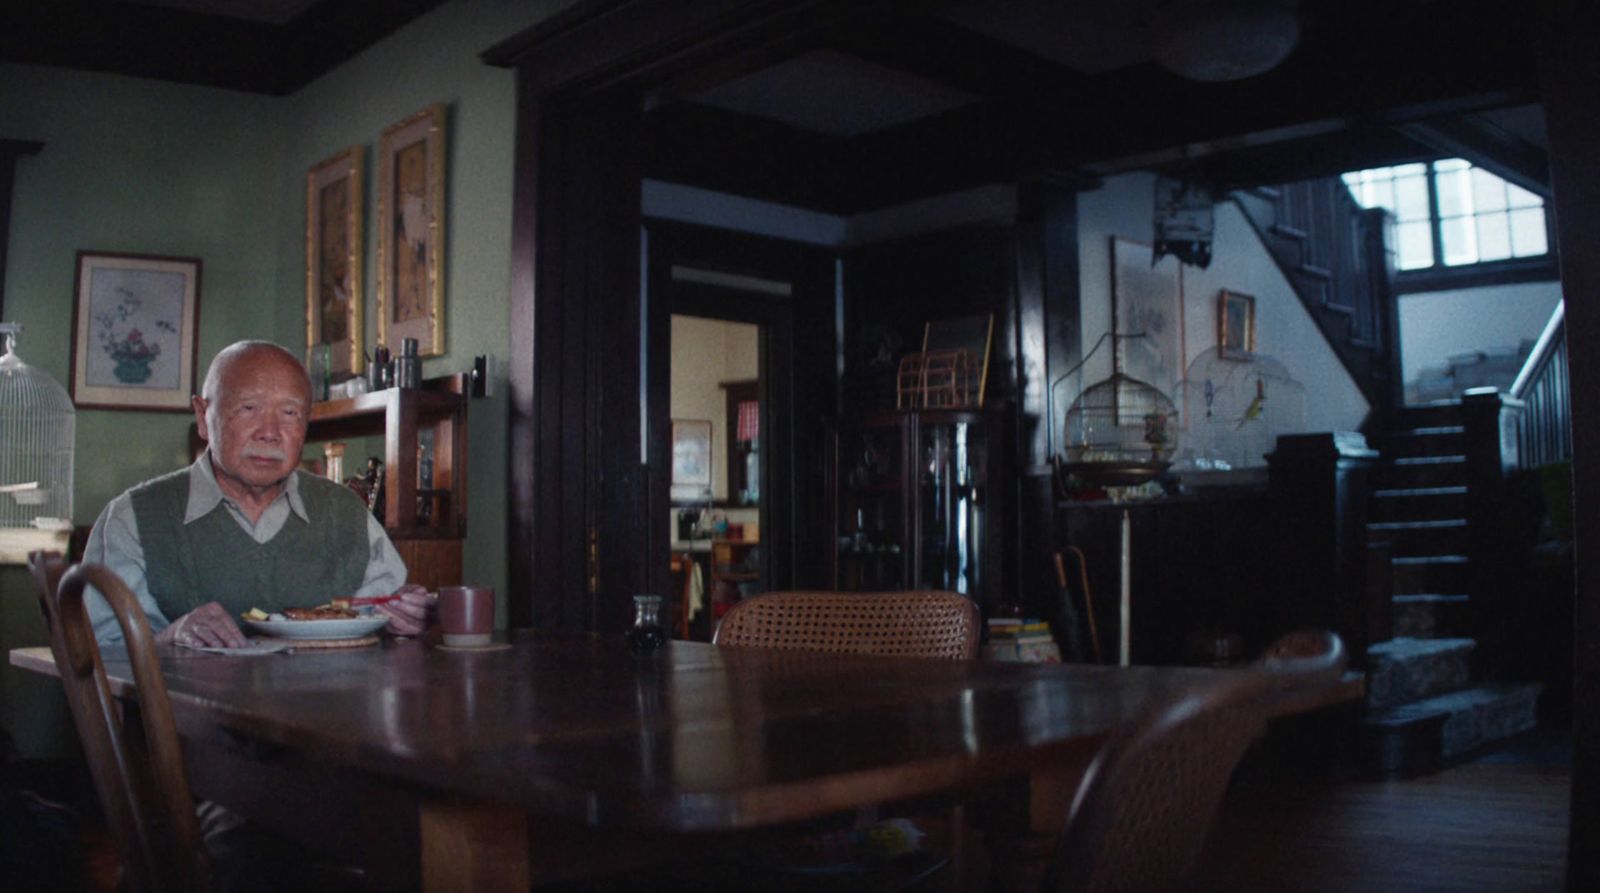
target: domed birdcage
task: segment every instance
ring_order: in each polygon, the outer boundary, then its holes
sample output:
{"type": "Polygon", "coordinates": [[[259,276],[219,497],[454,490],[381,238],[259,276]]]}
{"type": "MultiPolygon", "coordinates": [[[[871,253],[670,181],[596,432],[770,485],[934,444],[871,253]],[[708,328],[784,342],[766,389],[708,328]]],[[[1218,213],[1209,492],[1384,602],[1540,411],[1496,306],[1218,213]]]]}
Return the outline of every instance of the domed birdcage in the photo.
{"type": "Polygon", "coordinates": [[[1086,483],[1101,485],[1135,485],[1153,479],[1169,466],[1178,444],[1179,417],[1175,405],[1155,387],[1120,372],[1084,390],[1067,413],[1065,428],[1066,471],[1086,483]]]}
{"type": "Polygon", "coordinates": [[[15,352],[16,335],[22,328],[15,324],[0,324],[0,335],[4,340],[4,352],[0,356],[0,532],[11,549],[61,547],[72,525],[75,411],[66,390],[50,375],[23,362],[15,352]]]}
{"type": "MultiPolygon", "coordinates": [[[[1065,414],[1062,473],[1090,486],[1134,486],[1154,479],[1168,468],[1178,449],[1180,418],[1176,406],[1158,388],[1115,369],[1111,376],[1084,389],[1065,414]]],[[[1126,336],[1107,333],[1075,368],[1056,380],[1056,385],[1081,368],[1108,338],[1137,338],[1143,335],[1126,336]]]]}

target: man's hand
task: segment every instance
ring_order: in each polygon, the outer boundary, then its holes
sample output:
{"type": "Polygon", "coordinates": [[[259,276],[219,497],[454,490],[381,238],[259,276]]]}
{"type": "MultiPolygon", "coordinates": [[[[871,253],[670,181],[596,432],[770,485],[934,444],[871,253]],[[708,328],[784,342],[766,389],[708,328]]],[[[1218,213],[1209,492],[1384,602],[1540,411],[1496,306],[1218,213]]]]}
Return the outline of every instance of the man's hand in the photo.
{"type": "Polygon", "coordinates": [[[418,584],[406,584],[394,593],[395,600],[376,605],[376,609],[390,617],[385,630],[393,635],[408,636],[419,636],[426,630],[435,604],[424,587],[418,584]]]}
{"type": "Polygon", "coordinates": [[[248,643],[235,621],[219,603],[214,601],[207,603],[180,617],[160,632],[156,637],[157,644],[178,645],[196,647],[245,647],[248,643]]]}

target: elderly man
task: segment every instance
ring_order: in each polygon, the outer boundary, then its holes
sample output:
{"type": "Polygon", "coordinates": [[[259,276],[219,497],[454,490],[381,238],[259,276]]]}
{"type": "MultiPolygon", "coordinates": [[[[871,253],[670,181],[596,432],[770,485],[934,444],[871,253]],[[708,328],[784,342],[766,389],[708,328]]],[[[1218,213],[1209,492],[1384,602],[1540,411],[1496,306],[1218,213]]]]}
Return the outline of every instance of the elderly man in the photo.
{"type": "MultiPolygon", "coordinates": [[[[138,597],[160,644],[235,647],[247,644],[235,618],[254,606],[270,612],[314,604],[334,596],[398,594],[398,599],[377,607],[389,616],[388,631],[403,635],[419,635],[426,626],[428,599],[422,586],[405,585],[406,569],[381,526],[352,491],[334,482],[298,471],[311,406],[311,387],[305,368],[289,350],[265,341],[241,341],[226,348],[215,357],[192,407],[206,451],[189,467],[136,486],[109,502],[91,531],[83,560],[102,563],[119,574],[138,597]]],[[[87,604],[99,642],[121,641],[121,629],[104,600],[93,594],[87,604]]]]}

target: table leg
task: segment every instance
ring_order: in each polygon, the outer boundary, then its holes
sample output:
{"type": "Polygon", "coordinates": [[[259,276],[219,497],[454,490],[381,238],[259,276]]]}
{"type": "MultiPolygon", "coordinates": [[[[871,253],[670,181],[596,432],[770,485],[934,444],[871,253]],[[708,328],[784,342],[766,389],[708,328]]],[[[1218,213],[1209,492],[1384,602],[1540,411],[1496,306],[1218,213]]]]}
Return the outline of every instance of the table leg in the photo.
{"type": "Polygon", "coordinates": [[[424,891],[527,891],[530,887],[529,840],[527,818],[523,811],[513,808],[439,801],[419,803],[419,830],[424,891]]]}

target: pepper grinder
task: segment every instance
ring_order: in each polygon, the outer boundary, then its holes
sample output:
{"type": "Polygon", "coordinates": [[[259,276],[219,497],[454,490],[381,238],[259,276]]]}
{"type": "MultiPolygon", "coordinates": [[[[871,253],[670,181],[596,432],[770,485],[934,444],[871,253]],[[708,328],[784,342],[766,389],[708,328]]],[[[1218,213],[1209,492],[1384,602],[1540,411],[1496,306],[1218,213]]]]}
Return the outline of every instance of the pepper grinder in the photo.
{"type": "Polygon", "coordinates": [[[421,362],[418,353],[418,341],[414,338],[403,338],[401,354],[395,361],[395,371],[394,376],[396,385],[403,389],[413,389],[420,386],[421,376],[421,362]]]}

